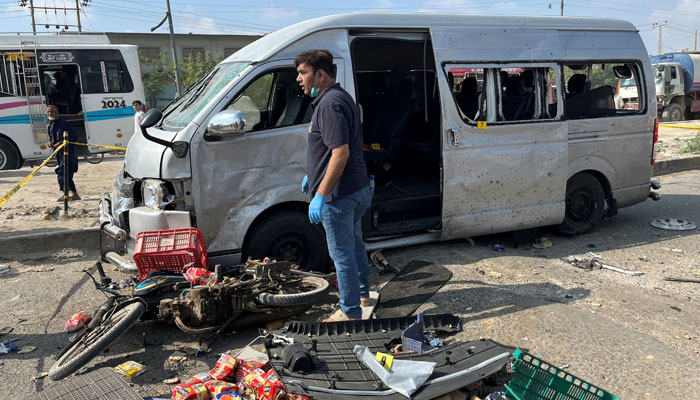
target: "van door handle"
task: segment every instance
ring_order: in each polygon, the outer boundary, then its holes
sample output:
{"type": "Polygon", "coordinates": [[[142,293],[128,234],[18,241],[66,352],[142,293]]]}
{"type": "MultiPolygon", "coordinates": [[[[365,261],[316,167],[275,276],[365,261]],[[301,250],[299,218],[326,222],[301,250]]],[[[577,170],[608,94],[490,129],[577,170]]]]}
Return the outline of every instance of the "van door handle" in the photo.
{"type": "Polygon", "coordinates": [[[459,146],[459,142],[458,133],[457,129],[451,128],[447,130],[451,133],[452,139],[452,145],[455,146],[459,146]]]}

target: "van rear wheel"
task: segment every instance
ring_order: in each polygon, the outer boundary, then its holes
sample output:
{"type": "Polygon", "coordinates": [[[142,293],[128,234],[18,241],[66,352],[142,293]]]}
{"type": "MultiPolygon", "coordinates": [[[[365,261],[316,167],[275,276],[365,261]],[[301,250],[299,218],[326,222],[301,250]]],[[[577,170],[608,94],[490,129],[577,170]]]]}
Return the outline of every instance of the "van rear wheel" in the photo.
{"type": "Polygon", "coordinates": [[[310,223],[307,215],[298,211],[280,211],[269,215],[255,225],[246,238],[243,253],[243,257],[251,257],[255,259],[261,259],[265,257],[281,260],[287,260],[298,264],[302,269],[315,271],[326,272],[329,267],[329,257],[324,233],[321,227],[310,223]]]}
{"type": "Polygon", "coordinates": [[[599,181],[592,175],[585,173],[581,173],[570,178],[567,184],[565,203],[566,201],[566,208],[564,221],[557,228],[560,233],[566,236],[574,236],[588,233],[594,230],[602,218],[605,204],[605,193],[599,181]]]}

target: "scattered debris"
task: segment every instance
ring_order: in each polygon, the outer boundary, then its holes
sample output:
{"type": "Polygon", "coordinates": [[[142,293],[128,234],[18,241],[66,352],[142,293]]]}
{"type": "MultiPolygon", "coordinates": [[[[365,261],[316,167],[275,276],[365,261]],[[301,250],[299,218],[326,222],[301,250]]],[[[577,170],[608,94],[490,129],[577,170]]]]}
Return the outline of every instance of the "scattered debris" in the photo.
{"type": "Polygon", "coordinates": [[[680,312],[682,311],[679,307],[671,306],[670,307],[670,308],[676,311],[680,312]]]}
{"type": "Polygon", "coordinates": [[[559,367],[561,369],[566,369],[570,367],[570,365],[569,364],[565,364],[559,367]]]}
{"type": "Polygon", "coordinates": [[[65,248],[57,252],[52,254],[53,258],[58,261],[70,259],[79,258],[84,256],[84,254],[81,250],[70,248],[65,248]]]}
{"type": "Polygon", "coordinates": [[[502,252],[506,251],[505,250],[505,247],[499,244],[494,244],[492,248],[493,251],[502,252]]]}
{"type": "Polygon", "coordinates": [[[12,268],[8,265],[0,265],[0,275],[4,275],[8,273],[12,272],[12,268]]]}
{"type": "Polygon", "coordinates": [[[19,354],[23,354],[30,353],[36,350],[38,348],[34,346],[24,346],[24,347],[20,349],[17,353],[19,354]]]}
{"type": "Polygon", "coordinates": [[[590,270],[595,269],[605,269],[629,275],[636,276],[642,275],[645,273],[641,271],[633,271],[627,270],[606,264],[602,262],[603,258],[595,253],[588,252],[586,257],[571,255],[562,259],[562,261],[566,262],[578,268],[590,270]]]}
{"type": "Polygon", "coordinates": [[[146,369],[145,365],[139,363],[134,361],[128,361],[114,367],[114,371],[130,379],[144,372],[146,369]]]}
{"type": "Polygon", "coordinates": [[[7,326],[0,329],[0,337],[1,337],[12,332],[14,329],[14,328],[7,326]]]}
{"type": "Polygon", "coordinates": [[[466,240],[470,243],[471,247],[475,247],[475,243],[473,239],[471,237],[467,237],[466,240]]]}
{"type": "Polygon", "coordinates": [[[14,302],[20,299],[20,295],[18,293],[17,295],[8,300],[8,302],[14,302]]]}
{"type": "Polygon", "coordinates": [[[180,381],[181,380],[177,377],[172,377],[174,378],[170,378],[163,380],[164,385],[165,384],[170,384],[170,385],[174,384],[178,384],[180,381]]]}
{"type": "Polygon", "coordinates": [[[169,356],[168,360],[171,362],[179,362],[187,360],[187,356],[184,352],[178,351],[176,351],[169,356]]]}
{"type": "Polygon", "coordinates": [[[553,245],[553,243],[549,238],[545,237],[541,237],[538,242],[533,244],[532,246],[539,249],[551,248],[553,245]]]}
{"type": "Polygon", "coordinates": [[[664,277],[664,280],[667,281],[679,282],[692,283],[700,283],[700,280],[696,279],[683,278],[671,277],[664,277]]]}
{"type": "Polygon", "coordinates": [[[385,270],[396,273],[401,272],[397,268],[391,265],[388,261],[383,255],[382,250],[378,250],[371,253],[370,258],[372,262],[376,267],[380,269],[385,270]]]}
{"type": "Polygon", "coordinates": [[[10,350],[6,347],[4,343],[0,342],[0,355],[8,354],[10,350]]]}
{"type": "Polygon", "coordinates": [[[34,381],[42,379],[48,376],[48,372],[43,372],[38,375],[34,376],[33,379],[34,381]]]}
{"type": "Polygon", "coordinates": [[[683,231],[696,229],[696,226],[694,222],[678,219],[653,219],[650,224],[654,227],[661,229],[668,230],[683,231]]]}
{"type": "Polygon", "coordinates": [[[46,209],[45,210],[42,219],[47,221],[52,220],[58,220],[60,216],[60,212],[61,208],[57,206],[53,206],[55,207],[50,207],[46,209]]]}

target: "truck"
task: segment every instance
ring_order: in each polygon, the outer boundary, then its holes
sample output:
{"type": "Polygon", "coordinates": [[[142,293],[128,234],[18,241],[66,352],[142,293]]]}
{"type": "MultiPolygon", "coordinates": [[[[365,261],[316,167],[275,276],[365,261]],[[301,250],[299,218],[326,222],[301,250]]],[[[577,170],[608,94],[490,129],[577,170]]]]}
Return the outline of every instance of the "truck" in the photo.
{"type": "Polygon", "coordinates": [[[657,99],[657,108],[659,117],[663,121],[677,121],[700,118],[700,52],[672,52],[659,55],[651,56],[650,60],[655,74],[655,88],[657,99]]]}

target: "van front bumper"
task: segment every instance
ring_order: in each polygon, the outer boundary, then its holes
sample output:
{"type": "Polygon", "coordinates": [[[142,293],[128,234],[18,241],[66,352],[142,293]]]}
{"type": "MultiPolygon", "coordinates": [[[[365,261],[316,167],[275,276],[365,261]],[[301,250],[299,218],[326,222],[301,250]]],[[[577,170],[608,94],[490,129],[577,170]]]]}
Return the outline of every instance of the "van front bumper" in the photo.
{"type": "Polygon", "coordinates": [[[127,248],[127,239],[128,235],[126,231],[117,225],[116,221],[112,215],[111,208],[111,201],[108,193],[103,193],[100,200],[98,209],[100,225],[100,250],[101,260],[117,266],[122,271],[128,273],[135,273],[137,269],[135,264],[128,255],[127,248]]]}

